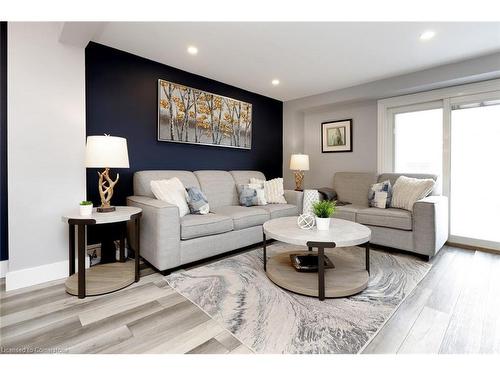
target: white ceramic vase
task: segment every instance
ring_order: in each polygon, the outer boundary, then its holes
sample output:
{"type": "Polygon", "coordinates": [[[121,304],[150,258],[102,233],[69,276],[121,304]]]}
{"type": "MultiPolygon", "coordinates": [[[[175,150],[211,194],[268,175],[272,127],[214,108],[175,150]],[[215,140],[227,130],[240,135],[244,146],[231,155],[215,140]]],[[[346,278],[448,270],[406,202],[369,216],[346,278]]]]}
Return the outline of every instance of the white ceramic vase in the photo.
{"type": "Polygon", "coordinates": [[[80,215],[83,216],[92,216],[93,204],[90,205],[80,205],[80,215]]]}
{"type": "Polygon", "coordinates": [[[316,225],[318,230],[329,230],[331,218],[320,218],[316,217],[316,225]]]}

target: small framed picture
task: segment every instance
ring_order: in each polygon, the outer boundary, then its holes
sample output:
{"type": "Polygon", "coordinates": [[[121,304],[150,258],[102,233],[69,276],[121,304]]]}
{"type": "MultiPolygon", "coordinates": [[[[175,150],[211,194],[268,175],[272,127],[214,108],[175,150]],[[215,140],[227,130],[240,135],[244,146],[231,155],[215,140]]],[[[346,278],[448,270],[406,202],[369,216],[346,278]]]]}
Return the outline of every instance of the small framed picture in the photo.
{"type": "Polygon", "coordinates": [[[323,122],[321,125],[322,135],[321,133],[322,141],[322,153],[337,152],[352,152],[352,119],[348,119],[344,120],[323,122]]]}

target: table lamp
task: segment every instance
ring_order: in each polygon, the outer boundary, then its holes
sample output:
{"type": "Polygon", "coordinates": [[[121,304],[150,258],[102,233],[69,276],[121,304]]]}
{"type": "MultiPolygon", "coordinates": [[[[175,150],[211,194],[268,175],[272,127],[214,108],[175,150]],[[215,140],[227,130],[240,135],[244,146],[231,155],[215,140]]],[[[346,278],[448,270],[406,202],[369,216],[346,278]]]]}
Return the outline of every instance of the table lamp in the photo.
{"type": "Polygon", "coordinates": [[[106,135],[100,136],[88,136],[86,146],[86,168],[104,168],[103,172],[98,172],[99,180],[99,192],[101,199],[101,206],[97,208],[97,212],[110,212],[115,211],[115,207],[111,206],[110,202],[113,194],[114,188],[119,179],[119,173],[116,177],[116,180],[112,180],[109,173],[110,168],[129,168],[129,163],[127,146],[127,142],[125,138],[106,135]]]}
{"type": "Polygon", "coordinates": [[[292,154],[290,161],[290,169],[294,171],[296,188],[294,190],[301,191],[302,189],[302,184],[304,177],[304,171],[309,170],[309,156],[304,154],[292,154]]]}

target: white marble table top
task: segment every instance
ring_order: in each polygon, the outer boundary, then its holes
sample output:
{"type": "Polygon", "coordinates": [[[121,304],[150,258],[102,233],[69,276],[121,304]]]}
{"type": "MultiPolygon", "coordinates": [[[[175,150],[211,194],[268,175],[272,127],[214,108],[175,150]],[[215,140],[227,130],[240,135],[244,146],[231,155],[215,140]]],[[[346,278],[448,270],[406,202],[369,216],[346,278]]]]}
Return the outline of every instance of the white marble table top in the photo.
{"type": "Polygon", "coordinates": [[[335,242],[337,247],[345,247],[358,245],[369,241],[371,237],[371,230],[366,226],[353,222],[345,220],[332,218],[330,224],[330,229],[324,231],[314,228],[309,230],[298,227],[297,221],[297,217],[285,217],[270,220],[264,223],[263,228],[264,232],[267,236],[277,240],[291,244],[306,246],[307,242],[311,241],[322,242],[335,242]]]}
{"type": "Polygon", "coordinates": [[[116,210],[111,212],[103,212],[105,213],[98,212],[94,207],[91,216],[81,216],[78,208],[68,214],[62,217],[62,221],[66,223],[70,220],[93,220],[96,222],[93,224],[100,224],[120,222],[127,221],[134,215],[142,212],[141,208],[129,206],[116,206],[116,210]]]}

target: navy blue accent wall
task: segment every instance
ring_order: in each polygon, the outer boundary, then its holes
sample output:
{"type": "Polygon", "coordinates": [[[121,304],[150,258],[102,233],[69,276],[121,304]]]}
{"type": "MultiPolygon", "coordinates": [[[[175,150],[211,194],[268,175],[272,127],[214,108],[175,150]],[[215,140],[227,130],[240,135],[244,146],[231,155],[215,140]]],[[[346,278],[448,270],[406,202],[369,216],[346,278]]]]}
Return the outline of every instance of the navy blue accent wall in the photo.
{"type": "MultiPolygon", "coordinates": [[[[120,172],[120,179],[111,202],[116,205],[125,204],[125,198],[133,193],[132,179],[134,171],[157,169],[195,170],[206,169],[249,169],[260,170],[269,178],[280,177],[282,173],[282,143],[283,103],[279,101],[156,62],[109,47],[91,42],[85,50],[86,68],[86,135],[100,135],[104,133],[127,138],[130,163],[130,169],[111,170],[113,178],[115,172],[120,172]],[[182,144],[157,141],[157,79],[162,79],[251,103],[253,107],[253,130],[251,150],[244,150],[210,146],[182,144]]],[[[87,198],[96,205],[100,203],[97,187],[97,174],[95,169],[87,169],[87,198]]],[[[230,60],[223,63],[230,65],[230,60]]]]}
{"type": "Polygon", "coordinates": [[[7,207],[7,22],[0,22],[0,261],[8,260],[8,229],[7,222],[8,218],[7,207]]]}

